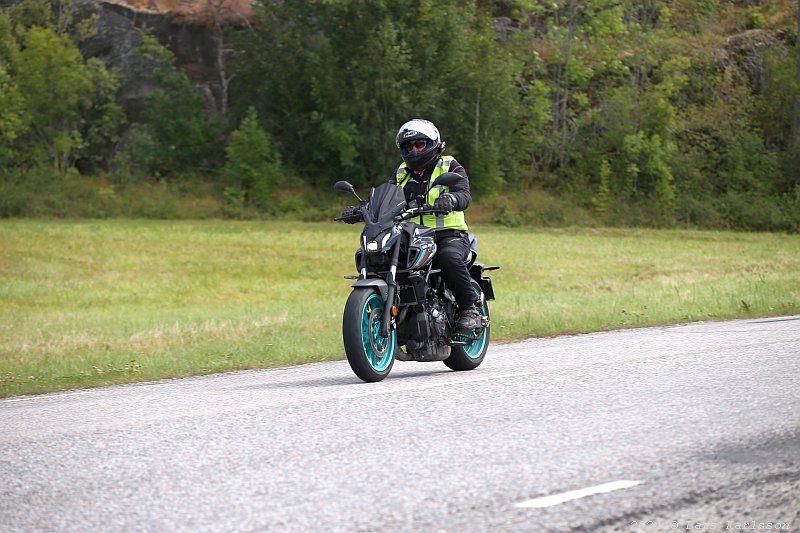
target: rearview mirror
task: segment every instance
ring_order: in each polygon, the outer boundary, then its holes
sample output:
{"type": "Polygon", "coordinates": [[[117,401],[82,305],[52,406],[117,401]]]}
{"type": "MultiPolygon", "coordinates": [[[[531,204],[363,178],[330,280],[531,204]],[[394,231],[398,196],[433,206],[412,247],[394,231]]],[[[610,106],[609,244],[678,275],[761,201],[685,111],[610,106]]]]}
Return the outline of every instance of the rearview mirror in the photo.
{"type": "Polygon", "coordinates": [[[354,187],[349,182],[345,181],[337,181],[334,186],[334,190],[345,193],[354,193],[354,187]]]}
{"type": "Polygon", "coordinates": [[[463,179],[459,174],[452,172],[448,172],[439,176],[434,182],[434,186],[444,186],[451,187],[456,184],[463,179]]]}

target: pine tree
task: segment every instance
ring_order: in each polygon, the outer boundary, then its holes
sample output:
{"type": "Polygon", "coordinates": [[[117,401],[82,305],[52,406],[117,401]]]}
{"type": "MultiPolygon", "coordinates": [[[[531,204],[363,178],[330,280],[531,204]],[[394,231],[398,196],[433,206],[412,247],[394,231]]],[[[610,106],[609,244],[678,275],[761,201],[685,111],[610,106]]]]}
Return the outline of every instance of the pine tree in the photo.
{"type": "Polygon", "coordinates": [[[240,196],[245,206],[254,207],[263,212],[271,211],[274,206],[275,195],[282,175],[280,159],[277,153],[272,147],[269,137],[259,126],[256,108],[250,107],[238,130],[233,132],[226,150],[227,160],[224,171],[229,184],[226,196],[230,198],[240,196]]]}

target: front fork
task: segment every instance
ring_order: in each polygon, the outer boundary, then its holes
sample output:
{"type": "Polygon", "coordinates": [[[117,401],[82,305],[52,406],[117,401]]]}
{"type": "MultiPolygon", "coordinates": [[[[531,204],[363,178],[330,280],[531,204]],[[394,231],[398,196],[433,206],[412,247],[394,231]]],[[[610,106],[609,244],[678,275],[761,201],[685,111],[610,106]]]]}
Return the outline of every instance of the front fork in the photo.
{"type": "Polygon", "coordinates": [[[384,312],[381,326],[380,335],[385,338],[389,337],[390,333],[391,323],[395,308],[394,301],[397,287],[396,278],[397,267],[399,259],[400,243],[401,239],[398,239],[393,249],[392,254],[389,272],[387,278],[388,291],[386,301],[384,305],[384,312]]]}

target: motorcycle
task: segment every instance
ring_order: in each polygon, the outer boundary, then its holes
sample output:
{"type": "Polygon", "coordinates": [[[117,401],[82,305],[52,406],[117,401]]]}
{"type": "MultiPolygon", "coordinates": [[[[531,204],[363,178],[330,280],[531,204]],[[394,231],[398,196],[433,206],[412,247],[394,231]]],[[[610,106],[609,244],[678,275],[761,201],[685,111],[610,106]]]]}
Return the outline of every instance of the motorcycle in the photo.
{"type": "MultiPolygon", "coordinates": [[[[461,371],[476,369],[484,360],[490,340],[489,300],[494,300],[492,281],[485,273],[500,268],[496,266],[489,267],[477,262],[476,237],[470,233],[470,254],[468,265],[473,290],[479,297],[482,314],[480,327],[470,331],[456,331],[457,306],[455,298],[435,264],[437,249],[434,230],[411,220],[426,215],[444,216],[446,212],[427,205],[407,205],[402,188],[390,182],[373,188],[367,200],[360,198],[351,184],[340,180],[334,187],[337,191],[354,194],[359,203],[358,208],[363,218],[364,225],[355,259],[358,274],[344,277],[355,281],[345,306],[343,316],[343,340],[348,362],[354,373],[365,382],[380,382],[390,373],[395,360],[428,362],[441,361],[452,370],[461,371]]],[[[456,173],[445,173],[438,177],[432,187],[454,186],[460,178],[456,173]]]]}

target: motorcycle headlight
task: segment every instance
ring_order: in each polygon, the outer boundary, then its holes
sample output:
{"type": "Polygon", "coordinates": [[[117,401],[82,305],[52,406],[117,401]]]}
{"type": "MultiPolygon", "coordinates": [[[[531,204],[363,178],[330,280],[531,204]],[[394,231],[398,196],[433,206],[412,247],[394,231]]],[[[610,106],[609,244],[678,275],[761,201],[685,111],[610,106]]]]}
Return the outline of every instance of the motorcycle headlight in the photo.
{"type": "Polygon", "coordinates": [[[378,243],[375,241],[369,241],[371,242],[367,243],[366,250],[369,252],[377,252],[378,250],[378,243]]]}

